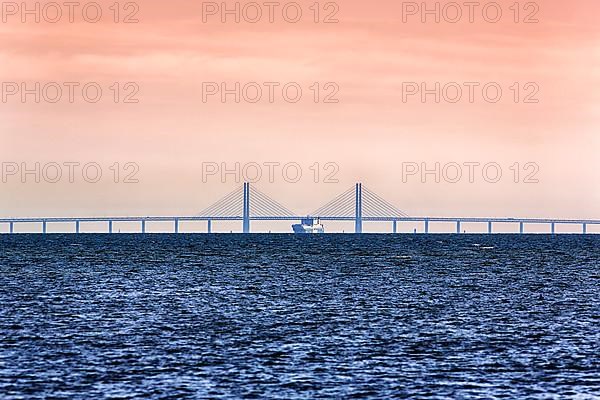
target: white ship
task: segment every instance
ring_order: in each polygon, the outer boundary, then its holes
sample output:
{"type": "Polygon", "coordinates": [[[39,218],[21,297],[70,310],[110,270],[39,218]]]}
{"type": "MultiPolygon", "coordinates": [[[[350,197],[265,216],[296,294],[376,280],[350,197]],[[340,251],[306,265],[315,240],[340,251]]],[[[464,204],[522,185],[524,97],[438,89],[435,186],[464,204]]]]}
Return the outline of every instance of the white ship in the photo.
{"type": "Polygon", "coordinates": [[[295,234],[315,234],[324,233],[324,226],[320,223],[319,219],[316,220],[316,224],[313,218],[308,218],[308,217],[304,219],[303,218],[300,224],[296,224],[292,225],[293,230],[295,234]]]}

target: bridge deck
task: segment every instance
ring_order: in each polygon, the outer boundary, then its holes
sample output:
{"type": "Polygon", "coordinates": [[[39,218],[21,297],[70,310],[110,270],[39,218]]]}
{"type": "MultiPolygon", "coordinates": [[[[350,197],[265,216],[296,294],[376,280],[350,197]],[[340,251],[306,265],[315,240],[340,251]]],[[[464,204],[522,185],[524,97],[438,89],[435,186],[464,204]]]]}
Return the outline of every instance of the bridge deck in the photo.
{"type": "MultiPolygon", "coordinates": [[[[105,216],[100,217],[40,217],[18,218],[0,218],[0,223],[12,223],[75,222],[139,222],[143,221],[154,222],[197,221],[243,221],[243,216],[224,217],[219,216],[105,216]]],[[[496,223],[534,223],[547,224],[551,223],[560,224],[600,224],[600,220],[590,219],[566,219],[544,218],[519,218],[497,217],[391,217],[362,217],[362,221],[381,222],[442,222],[483,223],[491,222],[496,223]]],[[[258,217],[249,217],[253,221],[299,221],[307,217],[305,216],[262,216],[258,217]]],[[[328,216],[319,218],[324,221],[354,221],[356,217],[338,216],[328,216]]]]}

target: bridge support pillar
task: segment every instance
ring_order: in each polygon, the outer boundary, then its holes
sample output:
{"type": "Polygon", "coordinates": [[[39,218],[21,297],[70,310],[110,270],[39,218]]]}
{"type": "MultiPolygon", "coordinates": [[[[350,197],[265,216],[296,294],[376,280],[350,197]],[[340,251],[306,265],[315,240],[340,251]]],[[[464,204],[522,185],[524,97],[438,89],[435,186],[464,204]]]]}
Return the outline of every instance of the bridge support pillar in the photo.
{"type": "Polygon", "coordinates": [[[80,232],[80,221],[76,220],[78,221],[75,221],[75,228],[76,234],[79,234],[80,232]]]}
{"type": "Polygon", "coordinates": [[[425,220],[424,223],[424,230],[427,235],[429,232],[429,220],[425,220]]]}
{"type": "Polygon", "coordinates": [[[555,224],[553,221],[551,224],[551,234],[554,235],[555,233],[555,224]]]}
{"type": "Polygon", "coordinates": [[[14,222],[10,222],[9,225],[9,231],[12,235],[14,232],[14,222]]]}
{"type": "Polygon", "coordinates": [[[47,232],[47,221],[44,220],[42,223],[42,230],[43,234],[46,234],[47,232]]]}
{"type": "Polygon", "coordinates": [[[397,221],[394,220],[393,223],[393,233],[396,234],[397,232],[397,221]]]}
{"type": "Polygon", "coordinates": [[[461,233],[461,221],[457,221],[456,224],[456,233],[459,234],[461,233]]]}
{"type": "Polygon", "coordinates": [[[179,221],[180,220],[176,219],[174,221],[174,232],[175,234],[179,233],[179,221]]]}
{"type": "Polygon", "coordinates": [[[207,222],[207,231],[209,234],[212,233],[212,222],[213,221],[209,220],[207,222]]]}
{"type": "Polygon", "coordinates": [[[113,232],[113,221],[110,221],[109,219],[108,224],[108,228],[109,234],[112,234],[113,232]]]}
{"type": "Polygon", "coordinates": [[[362,234],[362,184],[357,182],[356,186],[355,199],[355,233],[362,234]]]}
{"type": "Polygon", "coordinates": [[[523,234],[524,232],[524,222],[520,222],[519,225],[519,230],[520,234],[523,234]]]}
{"type": "Polygon", "coordinates": [[[146,221],[144,220],[141,221],[141,226],[142,234],[145,234],[146,232],[146,221]]]}
{"type": "Polygon", "coordinates": [[[493,230],[493,223],[490,221],[488,221],[488,234],[492,234],[493,230]]]}
{"type": "Polygon", "coordinates": [[[582,229],[583,234],[587,234],[587,225],[588,224],[584,223],[583,222],[582,229]]]}
{"type": "Polygon", "coordinates": [[[244,183],[243,198],[243,233],[245,234],[250,233],[250,183],[244,183]]]}

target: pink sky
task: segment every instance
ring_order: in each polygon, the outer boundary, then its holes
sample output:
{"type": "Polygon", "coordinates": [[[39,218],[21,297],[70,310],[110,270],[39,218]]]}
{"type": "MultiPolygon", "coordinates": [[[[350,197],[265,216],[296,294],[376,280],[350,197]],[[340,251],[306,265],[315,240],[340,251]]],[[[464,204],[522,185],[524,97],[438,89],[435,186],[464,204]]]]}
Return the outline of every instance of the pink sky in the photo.
{"type": "MultiPolygon", "coordinates": [[[[112,23],[111,1],[100,1],[104,13],[100,24],[85,23],[77,13],[75,23],[21,23],[17,14],[0,23],[0,74],[3,82],[97,82],[105,90],[101,101],[90,105],[78,96],[74,103],[20,102],[17,95],[0,104],[0,159],[5,163],[98,162],[107,177],[94,185],[76,177],[76,182],[39,183],[10,176],[2,185],[1,216],[194,214],[237,186],[232,179],[223,184],[217,177],[202,183],[202,163],[297,162],[302,166],[305,178],[294,184],[277,177],[274,184],[264,179],[256,186],[300,213],[307,213],[359,180],[411,215],[468,216],[507,216],[600,218],[600,132],[600,26],[597,22],[600,8],[598,1],[539,1],[538,24],[514,23],[511,1],[499,1],[504,15],[499,23],[485,22],[478,7],[473,24],[465,14],[461,23],[422,23],[418,15],[402,21],[402,1],[380,1],[372,4],[356,1],[339,1],[338,24],[314,24],[310,1],[301,2],[303,21],[292,25],[275,13],[276,22],[221,23],[216,15],[202,23],[202,2],[178,1],[140,1],[136,24],[112,23]],[[220,102],[217,96],[202,102],[202,82],[260,82],[297,82],[303,89],[303,98],[296,104],[286,103],[278,94],[274,103],[220,102]],[[500,163],[504,176],[498,184],[487,183],[478,175],[475,183],[422,182],[417,176],[402,182],[402,163],[463,162],[500,163]],[[416,96],[403,103],[403,82],[433,83],[496,82],[503,88],[503,98],[496,104],[486,102],[476,93],[475,102],[435,103],[431,95],[425,104],[416,96]],[[137,184],[114,184],[108,167],[115,162],[134,162],[140,167],[137,184]],[[139,87],[138,104],[114,104],[108,87],[113,83],[135,82],[139,87]],[[309,168],[314,162],[338,164],[340,184],[314,183],[309,168]],[[338,104],[313,103],[310,85],[333,82],[339,85],[338,104]],[[511,167],[515,162],[539,164],[536,184],[513,183],[511,167]],[[510,86],[517,82],[522,86],[533,81],[539,88],[537,104],[514,103],[510,86]]],[[[530,12],[521,9],[521,20],[530,12]]]]}

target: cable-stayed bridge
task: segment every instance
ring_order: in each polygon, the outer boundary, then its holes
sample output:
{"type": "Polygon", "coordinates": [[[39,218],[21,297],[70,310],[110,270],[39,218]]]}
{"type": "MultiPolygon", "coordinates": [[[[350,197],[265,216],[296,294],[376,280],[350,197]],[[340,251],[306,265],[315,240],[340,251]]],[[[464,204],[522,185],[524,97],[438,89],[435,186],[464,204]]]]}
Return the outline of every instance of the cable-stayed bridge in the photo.
{"type": "Polygon", "coordinates": [[[48,225],[54,223],[75,223],[74,233],[81,233],[81,223],[103,222],[107,224],[107,233],[114,233],[114,223],[125,222],[136,222],[140,224],[141,233],[146,233],[147,222],[173,222],[173,232],[179,233],[180,221],[207,221],[207,233],[212,233],[212,222],[217,221],[242,221],[242,233],[251,233],[251,221],[300,221],[306,218],[317,218],[323,221],[354,221],[354,233],[362,233],[364,222],[392,222],[392,232],[397,233],[397,225],[401,222],[413,222],[422,223],[422,233],[430,233],[430,223],[435,222],[453,223],[456,227],[456,233],[461,233],[461,225],[465,223],[480,223],[487,224],[487,233],[493,233],[493,225],[500,223],[511,223],[519,225],[519,233],[525,233],[525,224],[549,224],[552,235],[556,233],[556,224],[573,224],[582,225],[581,233],[587,234],[589,225],[600,225],[600,220],[582,219],[518,218],[452,217],[426,217],[410,216],[390,203],[359,182],[306,216],[299,215],[248,183],[245,183],[196,215],[190,216],[105,217],[66,217],[44,218],[0,218],[0,223],[9,224],[9,233],[15,233],[15,225],[26,223],[41,223],[41,233],[48,233],[48,225]]]}

